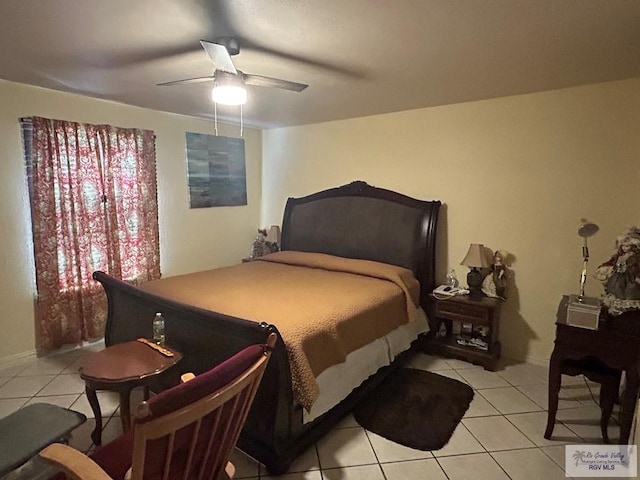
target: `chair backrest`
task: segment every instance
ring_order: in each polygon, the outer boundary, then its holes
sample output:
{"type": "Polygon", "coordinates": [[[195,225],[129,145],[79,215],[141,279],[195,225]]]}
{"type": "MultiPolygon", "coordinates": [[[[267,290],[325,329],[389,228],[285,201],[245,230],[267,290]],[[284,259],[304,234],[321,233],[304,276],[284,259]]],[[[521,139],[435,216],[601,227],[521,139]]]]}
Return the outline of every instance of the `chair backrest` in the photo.
{"type": "Polygon", "coordinates": [[[212,369],[166,391],[139,405],[134,421],[134,436],[132,472],[131,480],[168,479],[217,479],[221,477],[243,426],[276,339],[276,334],[270,333],[266,346],[251,345],[212,369]]]}

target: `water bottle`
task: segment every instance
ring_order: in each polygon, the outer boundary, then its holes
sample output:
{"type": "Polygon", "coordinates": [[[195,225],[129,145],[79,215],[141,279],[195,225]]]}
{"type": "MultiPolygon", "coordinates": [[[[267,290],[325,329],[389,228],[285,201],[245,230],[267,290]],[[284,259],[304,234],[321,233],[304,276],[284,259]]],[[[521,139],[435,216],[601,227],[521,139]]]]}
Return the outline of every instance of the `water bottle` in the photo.
{"type": "Polygon", "coordinates": [[[155,317],[153,321],[153,340],[156,344],[163,345],[165,340],[164,322],[164,318],[162,317],[161,313],[156,313],[155,317]]]}
{"type": "Polygon", "coordinates": [[[455,270],[451,269],[448,273],[446,277],[447,279],[447,285],[452,288],[460,286],[456,275],[455,270]]]}

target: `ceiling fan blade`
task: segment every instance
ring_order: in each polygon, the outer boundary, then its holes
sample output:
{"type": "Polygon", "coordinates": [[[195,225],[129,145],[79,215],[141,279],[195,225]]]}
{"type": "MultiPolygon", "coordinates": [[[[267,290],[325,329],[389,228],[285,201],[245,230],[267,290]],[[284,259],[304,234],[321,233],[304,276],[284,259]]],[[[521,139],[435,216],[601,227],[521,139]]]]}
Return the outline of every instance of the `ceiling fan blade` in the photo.
{"type": "Polygon", "coordinates": [[[243,78],[246,85],[265,87],[270,87],[293,91],[300,92],[307,88],[309,85],[285,80],[260,75],[248,74],[243,74],[243,78]]]}
{"type": "Polygon", "coordinates": [[[157,86],[170,86],[180,84],[184,84],[197,83],[209,81],[213,81],[215,76],[211,75],[211,76],[202,77],[198,77],[186,79],[171,81],[157,84],[157,86]]]}
{"type": "Polygon", "coordinates": [[[234,66],[230,55],[225,46],[201,40],[200,43],[213,62],[216,69],[235,74],[238,73],[234,66]]]}

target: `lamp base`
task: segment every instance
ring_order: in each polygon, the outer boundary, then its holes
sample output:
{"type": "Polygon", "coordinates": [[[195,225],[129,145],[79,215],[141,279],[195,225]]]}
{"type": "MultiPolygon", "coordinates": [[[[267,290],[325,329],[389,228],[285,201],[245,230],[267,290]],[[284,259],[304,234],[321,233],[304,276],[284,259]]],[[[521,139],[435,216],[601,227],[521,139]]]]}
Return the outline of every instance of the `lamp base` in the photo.
{"type": "Polygon", "coordinates": [[[471,293],[473,293],[481,291],[481,289],[483,278],[481,273],[476,267],[472,267],[470,271],[468,272],[467,277],[467,284],[471,293]]]}

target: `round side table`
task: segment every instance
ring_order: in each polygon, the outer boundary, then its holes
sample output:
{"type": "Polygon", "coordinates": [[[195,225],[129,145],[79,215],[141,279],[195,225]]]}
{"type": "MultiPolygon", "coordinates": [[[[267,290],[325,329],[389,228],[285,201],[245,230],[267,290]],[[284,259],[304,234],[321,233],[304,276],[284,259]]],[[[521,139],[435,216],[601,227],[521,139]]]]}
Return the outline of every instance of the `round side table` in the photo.
{"type": "Polygon", "coordinates": [[[95,445],[101,445],[102,419],[100,407],[96,393],[97,389],[119,392],[120,414],[124,432],[130,428],[131,419],[130,412],[130,394],[133,388],[143,386],[145,390],[145,399],[148,399],[148,389],[149,383],[178,363],[183,358],[181,353],[169,347],[163,346],[167,354],[161,353],[148,344],[140,341],[132,341],[108,347],[104,350],[87,355],[84,359],[80,371],[80,376],[85,382],[85,391],[95,417],[96,425],[91,437],[95,445]]]}

